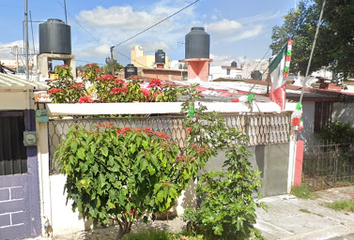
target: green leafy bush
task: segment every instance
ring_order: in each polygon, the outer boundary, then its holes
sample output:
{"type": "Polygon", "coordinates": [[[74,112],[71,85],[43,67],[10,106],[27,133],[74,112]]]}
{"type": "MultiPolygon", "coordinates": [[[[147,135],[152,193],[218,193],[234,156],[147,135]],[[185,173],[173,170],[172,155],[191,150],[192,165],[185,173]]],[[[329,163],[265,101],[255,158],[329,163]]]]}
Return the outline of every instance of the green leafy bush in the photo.
{"type": "MultiPolygon", "coordinates": [[[[208,159],[212,156],[217,156],[219,151],[226,151],[226,158],[221,171],[205,171],[199,175],[197,187],[197,195],[201,202],[197,209],[187,209],[183,217],[188,223],[188,230],[197,234],[201,234],[207,239],[248,239],[252,237],[256,239],[262,239],[261,233],[252,226],[256,223],[256,208],[265,206],[255,202],[254,194],[261,198],[260,189],[262,186],[259,176],[259,171],[254,171],[248,159],[250,155],[243,144],[247,143],[247,139],[241,132],[225,123],[225,119],[217,115],[219,114],[215,112],[204,114],[205,107],[201,105],[194,110],[195,116],[190,117],[185,121],[186,127],[190,127],[189,132],[189,136],[185,141],[193,147],[188,150],[198,152],[197,156],[200,156],[202,166],[207,162],[203,159],[208,159]]],[[[201,97],[191,89],[184,89],[187,95],[201,97]]],[[[194,105],[189,99],[184,105],[185,110],[194,105]]]]}
{"type": "Polygon", "coordinates": [[[325,142],[336,143],[352,143],[354,140],[354,129],[350,124],[336,121],[336,122],[331,123],[320,133],[319,134],[320,139],[325,142]]]}
{"type": "Polygon", "coordinates": [[[133,129],[129,127],[120,128],[108,123],[96,125],[93,129],[88,130],[81,126],[72,126],[68,132],[66,140],[62,141],[56,150],[55,155],[63,173],[67,175],[67,180],[65,186],[69,199],[73,200],[72,208],[79,211],[85,219],[91,219],[95,225],[99,223],[106,225],[112,220],[116,221],[120,228],[116,239],[121,239],[123,235],[130,232],[133,222],[143,217],[146,222],[150,216],[155,220],[155,213],[161,213],[171,208],[181,193],[187,186],[192,176],[196,174],[197,169],[193,161],[184,161],[179,155],[179,149],[177,144],[170,141],[166,134],[159,132],[153,132],[150,128],[142,129],[133,129]]]}

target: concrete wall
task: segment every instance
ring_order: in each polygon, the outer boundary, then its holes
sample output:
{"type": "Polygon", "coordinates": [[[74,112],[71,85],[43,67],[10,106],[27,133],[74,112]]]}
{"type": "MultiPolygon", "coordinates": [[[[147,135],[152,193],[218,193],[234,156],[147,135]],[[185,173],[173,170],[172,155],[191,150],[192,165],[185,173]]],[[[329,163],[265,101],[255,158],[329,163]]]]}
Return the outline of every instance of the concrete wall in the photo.
{"type": "Polygon", "coordinates": [[[220,66],[211,66],[210,68],[210,72],[211,80],[217,79],[220,78],[227,78],[238,79],[242,79],[242,69],[238,68],[230,67],[230,73],[231,74],[227,75],[227,70],[228,68],[220,66]]]}
{"type": "MultiPolygon", "coordinates": [[[[261,191],[264,196],[271,196],[283,194],[287,193],[288,178],[289,158],[289,144],[288,143],[284,144],[280,144],[263,146],[255,146],[247,147],[251,154],[249,160],[255,169],[261,170],[261,176],[263,187],[261,191]]],[[[221,153],[215,158],[213,158],[207,163],[206,170],[220,170],[223,164],[225,158],[225,154],[221,153]]]]}
{"type": "Polygon", "coordinates": [[[334,102],[333,105],[332,120],[351,124],[354,128],[354,121],[353,123],[354,113],[354,103],[342,102],[334,102]]]}
{"type": "Polygon", "coordinates": [[[65,232],[72,232],[84,230],[90,228],[91,223],[86,223],[78,212],[73,212],[71,207],[72,201],[68,201],[68,204],[66,204],[66,199],[67,195],[64,191],[64,186],[67,178],[63,175],[50,175],[51,189],[51,207],[53,231],[54,235],[65,232]]]}
{"type": "Polygon", "coordinates": [[[318,142],[314,134],[314,127],[315,107],[315,102],[311,101],[303,101],[303,123],[304,125],[302,130],[298,137],[298,140],[303,140],[305,144],[305,148],[306,148],[312,145],[316,145],[318,142]]]}

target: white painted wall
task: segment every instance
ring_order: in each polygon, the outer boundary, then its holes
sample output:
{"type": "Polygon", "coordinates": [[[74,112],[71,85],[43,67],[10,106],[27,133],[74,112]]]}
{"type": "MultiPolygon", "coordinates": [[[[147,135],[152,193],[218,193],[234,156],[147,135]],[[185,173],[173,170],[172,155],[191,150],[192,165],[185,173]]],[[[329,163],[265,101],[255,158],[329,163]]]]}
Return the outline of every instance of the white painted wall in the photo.
{"type": "Polygon", "coordinates": [[[54,235],[58,234],[62,234],[64,232],[75,232],[84,230],[90,228],[91,224],[90,222],[85,222],[78,212],[73,212],[71,207],[72,201],[68,201],[68,204],[66,204],[66,199],[67,195],[64,191],[64,186],[67,178],[63,175],[50,175],[51,197],[51,208],[53,231],[54,235]]]}
{"type": "Polygon", "coordinates": [[[219,66],[211,66],[210,68],[210,72],[211,80],[217,79],[220,78],[240,79],[242,79],[242,70],[230,67],[230,73],[231,74],[227,75],[227,68],[219,66]]]}
{"type": "Polygon", "coordinates": [[[315,106],[315,102],[311,101],[303,101],[303,123],[304,125],[302,131],[299,135],[297,140],[303,140],[305,144],[305,147],[312,146],[310,145],[315,145],[319,141],[315,138],[314,133],[314,126],[315,106]]]}

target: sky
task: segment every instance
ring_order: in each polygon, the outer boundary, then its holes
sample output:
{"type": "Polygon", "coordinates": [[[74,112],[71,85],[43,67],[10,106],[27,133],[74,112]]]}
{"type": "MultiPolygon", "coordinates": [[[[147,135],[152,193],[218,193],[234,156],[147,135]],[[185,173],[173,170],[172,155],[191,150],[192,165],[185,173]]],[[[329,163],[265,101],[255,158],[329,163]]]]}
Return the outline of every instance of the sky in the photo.
{"type": "MultiPolygon", "coordinates": [[[[157,49],[163,49],[173,62],[184,59],[185,50],[185,35],[189,33],[192,27],[203,27],[210,36],[210,51],[213,61],[212,65],[230,65],[232,61],[236,61],[239,65],[246,62],[269,58],[271,54],[269,47],[271,40],[272,28],[283,23],[283,16],[296,6],[296,0],[201,0],[167,20],[142,34],[122,44],[122,42],[146,29],[190,4],[196,0],[152,0],[148,1],[138,0],[66,0],[67,17],[68,23],[71,27],[72,52],[75,56],[77,66],[95,62],[104,65],[106,57],[110,57],[110,47],[114,45],[114,58],[124,66],[130,62],[130,52],[136,44],[142,46],[145,54],[153,55],[157,49]]],[[[24,10],[25,0],[14,0],[10,1],[0,0],[0,59],[15,58],[11,51],[12,46],[23,47],[24,31],[24,10]]],[[[51,18],[56,18],[65,21],[65,0],[27,0],[29,13],[29,38],[30,52],[38,52],[39,38],[39,24],[51,18]]]]}

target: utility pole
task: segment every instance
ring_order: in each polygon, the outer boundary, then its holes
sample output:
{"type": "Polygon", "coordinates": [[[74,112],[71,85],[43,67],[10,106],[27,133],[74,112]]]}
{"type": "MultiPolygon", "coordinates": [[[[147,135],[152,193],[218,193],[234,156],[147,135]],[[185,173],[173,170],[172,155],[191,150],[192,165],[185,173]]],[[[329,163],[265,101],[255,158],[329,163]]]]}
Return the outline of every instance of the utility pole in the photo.
{"type": "Polygon", "coordinates": [[[112,46],[110,47],[111,59],[111,67],[112,75],[115,75],[114,66],[114,57],[113,53],[114,49],[114,46],[112,46]]]}
{"type": "Polygon", "coordinates": [[[28,0],[25,0],[25,32],[25,42],[26,60],[26,80],[29,81],[29,49],[28,31],[28,0]]]}
{"type": "Polygon", "coordinates": [[[66,0],[64,0],[64,4],[65,16],[65,23],[68,24],[67,15],[67,9],[66,4],[66,0]]]}

